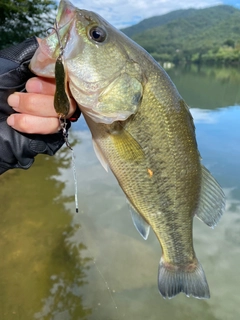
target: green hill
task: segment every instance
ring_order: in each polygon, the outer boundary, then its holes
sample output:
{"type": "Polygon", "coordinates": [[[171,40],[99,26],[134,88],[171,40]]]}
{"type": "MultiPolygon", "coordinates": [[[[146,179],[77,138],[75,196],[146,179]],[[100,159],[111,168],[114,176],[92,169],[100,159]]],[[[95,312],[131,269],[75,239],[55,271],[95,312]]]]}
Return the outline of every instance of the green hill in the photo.
{"type": "Polygon", "coordinates": [[[230,6],[223,5],[202,9],[195,9],[179,10],[160,16],[150,18],[142,21],[136,25],[122,30],[125,33],[142,46],[160,62],[168,61],[176,63],[181,62],[193,62],[200,63],[204,62],[233,63],[240,63],[240,10],[230,6]]]}
{"type": "Polygon", "coordinates": [[[188,9],[186,10],[178,10],[170,12],[170,13],[159,16],[152,17],[147,19],[145,19],[137,24],[130,27],[125,28],[122,30],[127,36],[131,37],[136,34],[143,32],[148,29],[161,26],[179,18],[186,18],[194,14],[196,10],[197,9],[188,9]]]}

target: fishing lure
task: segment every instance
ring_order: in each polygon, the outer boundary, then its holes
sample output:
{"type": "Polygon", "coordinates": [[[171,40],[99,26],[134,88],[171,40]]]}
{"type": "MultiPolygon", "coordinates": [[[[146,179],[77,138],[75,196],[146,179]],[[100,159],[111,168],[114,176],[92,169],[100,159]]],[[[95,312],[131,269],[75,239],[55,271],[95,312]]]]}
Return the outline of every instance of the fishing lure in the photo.
{"type": "Polygon", "coordinates": [[[67,127],[67,123],[66,118],[69,112],[70,108],[70,104],[69,97],[66,91],[67,85],[67,75],[64,66],[64,57],[63,59],[64,49],[59,34],[59,27],[57,21],[55,21],[55,27],[51,28],[56,32],[59,44],[60,52],[55,64],[55,74],[56,88],[54,96],[54,106],[55,110],[59,116],[60,124],[65,142],[67,146],[72,152],[72,166],[75,188],[75,200],[76,212],[78,212],[77,183],[76,170],[75,161],[75,157],[73,149],[70,144],[68,140],[67,127]]]}
{"type": "Polygon", "coordinates": [[[62,50],[60,45],[60,53],[56,61],[55,66],[56,89],[54,97],[54,107],[56,111],[61,119],[65,119],[69,112],[70,108],[70,103],[69,98],[66,92],[67,82],[66,72],[65,71],[63,57],[63,48],[62,50]]]}
{"type": "Polygon", "coordinates": [[[72,149],[68,141],[67,136],[67,130],[66,116],[68,115],[70,108],[70,103],[69,98],[66,91],[67,85],[67,78],[64,66],[64,60],[63,58],[64,48],[62,44],[61,39],[59,35],[59,27],[57,21],[55,21],[55,27],[53,27],[53,29],[56,33],[58,40],[60,51],[59,55],[57,58],[55,65],[55,74],[56,88],[54,96],[54,106],[55,110],[59,116],[59,119],[61,127],[63,131],[64,138],[67,145],[70,149],[72,149]]]}

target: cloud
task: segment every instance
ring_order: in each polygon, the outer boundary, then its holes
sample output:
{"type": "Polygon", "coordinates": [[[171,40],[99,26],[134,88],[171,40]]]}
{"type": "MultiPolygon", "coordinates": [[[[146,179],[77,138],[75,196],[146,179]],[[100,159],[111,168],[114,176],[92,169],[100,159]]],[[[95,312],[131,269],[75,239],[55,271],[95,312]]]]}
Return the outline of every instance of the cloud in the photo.
{"type": "Polygon", "coordinates": [[[208,7],[224,3],[223,1],[215,0],[193,0],[189,1],[181,0],[154,0],[150,1],[142,0],[128,0],[124,1],[114,0],[72,0],[71,2],[76,6],[83,9],[90,10],[96,12],[102,16],[108,21],[116,27],[121,28],[129,26],[137,23],[143,19],[158,15],[161,15],[174,10],[192,8],[201,8],[208,7]]]}
{"type": "Polygon", "coordinates": [[[195,125],[197,123],[203,123],[212,124],[217,122],[218,120],[218,118],[216,112],[213,114],[214,111],[204,109],[192,108],[191,107],[190,111],[193,117],[195,125]]]}

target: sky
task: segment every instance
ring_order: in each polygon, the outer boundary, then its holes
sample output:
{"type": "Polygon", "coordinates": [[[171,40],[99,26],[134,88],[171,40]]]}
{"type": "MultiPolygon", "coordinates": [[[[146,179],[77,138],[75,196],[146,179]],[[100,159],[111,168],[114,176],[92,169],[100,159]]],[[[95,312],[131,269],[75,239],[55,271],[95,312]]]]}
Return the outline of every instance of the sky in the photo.
{"type": "Polygon", "coordinates": [[[240,9],[240,0],[188,0],[190,1],[182,0],[112,0],[70,0],[74,5],[82,9],[90,10],[95,12],[101,15],[109,22],[118,28],[122,28],[133,25],[137,23],[146,18],[167,13],[178,9],[197,8],[203,8],[217,5],[222,4],[226,4],[234,6],[240,9]]]}

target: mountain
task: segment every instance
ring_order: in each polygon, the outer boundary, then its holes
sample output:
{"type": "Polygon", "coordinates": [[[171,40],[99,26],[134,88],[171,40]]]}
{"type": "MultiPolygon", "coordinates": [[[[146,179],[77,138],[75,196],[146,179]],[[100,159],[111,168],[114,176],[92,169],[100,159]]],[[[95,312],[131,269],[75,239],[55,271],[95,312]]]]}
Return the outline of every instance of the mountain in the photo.
{"type": "Polygon", "coordinates": [[[125,33],[127,36],[131,37],[136,34],[143,32],[148,29],[161,26],[170,22],[174,20],[182,18],[186,18],[194,14],[196,10],[197,9],[189,9],[185,10],[181,9],[181,10],[172,11],[172,12],[159,16],[155,16],[147,19],[145,19],[137,24],[123,29],[121,31],[125,33]]]}
{"type": "Polygon", "coordinates": [[[159,61],[186,62],[214,62],[219,61],[223,63],[240,62],[240,10],[227,5],[221,5],[202,9],[191,9],[174,11],[167,14],[146,19],[135,25],[121,30],[142,46],[159,61]]]}

